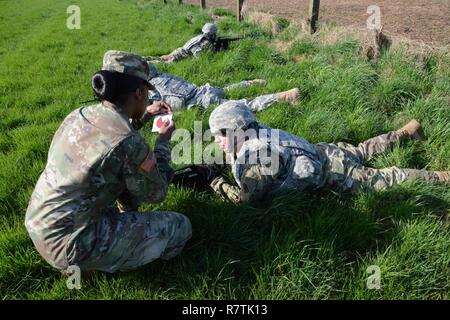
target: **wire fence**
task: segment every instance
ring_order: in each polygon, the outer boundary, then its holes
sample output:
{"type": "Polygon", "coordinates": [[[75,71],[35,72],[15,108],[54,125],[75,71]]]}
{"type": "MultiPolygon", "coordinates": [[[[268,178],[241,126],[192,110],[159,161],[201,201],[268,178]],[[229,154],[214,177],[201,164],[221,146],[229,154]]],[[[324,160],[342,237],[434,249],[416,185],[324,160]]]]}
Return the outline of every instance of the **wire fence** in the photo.
{"type": "MultiPolygon", "coordinates": [[[[258,0],[188,0],[172,0],[177,2],[181,4],[186,3],[199,5],[201,8],[206,9],[208,5],[208,1],[213,6],[235,11],[237,19],[241,22],[243,20],[244,12],[248,11],[250,8],[258,10],[262,8],[258,4],[258,0]]],[[[317,26],[319,17],[320,0],[307,0],[305,1],[293,1],[293,5],[295,5],[298,10],[298,5],[302,5],[305,12],[306,20],[311,31],[312,34],[317,30],[317,26]]],[[[162,0],[166,3],[171,0],[162,0]]],[[[274,1],[274,5],[276,5],[276,1],[274,1]]],[[[267,6],[265,9],[267,10],[267,6]]]]}

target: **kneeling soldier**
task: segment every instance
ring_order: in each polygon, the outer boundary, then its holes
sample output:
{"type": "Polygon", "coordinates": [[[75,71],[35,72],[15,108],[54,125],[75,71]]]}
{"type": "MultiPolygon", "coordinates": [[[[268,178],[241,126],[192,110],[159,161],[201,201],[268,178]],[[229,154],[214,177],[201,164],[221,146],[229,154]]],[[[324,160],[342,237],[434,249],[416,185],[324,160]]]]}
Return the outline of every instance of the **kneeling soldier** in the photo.
{"type": "Polygon", "coordinates": [[[170,156],[169,140],[175,128],[171,123],[162,128],[152,151],[143,137],[135,128],[144,112],[154,115],[171,111],[167,104],[160,102],[148,106],[148,91],[155,88],[148,82],[149,66],[144,58],[127,52],[109,51],[104,55],[103,68],[93,76],[92,86],[101,103],[77,109],[68,115],[54,136],[48,154],[48,161],[31,197],[25,220],[27,230],[38,251],[52,267],[64,270],[73,265],[80,267],[81,271],[94,270],[109,272],[129,270],[146,264],[158,258],[169,259],[179,254],[191,235],[191,223],[185,216],[174,212],[155,212],[143,213],[136,211],[140,201],[159,202],[164,200],[173,172],[169,166],[170,156]]]}

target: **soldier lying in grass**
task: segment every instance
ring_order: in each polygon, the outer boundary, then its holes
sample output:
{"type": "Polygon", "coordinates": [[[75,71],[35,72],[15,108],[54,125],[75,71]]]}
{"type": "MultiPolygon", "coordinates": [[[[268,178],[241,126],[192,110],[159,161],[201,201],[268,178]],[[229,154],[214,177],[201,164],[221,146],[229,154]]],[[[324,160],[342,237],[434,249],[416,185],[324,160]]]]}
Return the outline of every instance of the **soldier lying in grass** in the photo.
{"type": "Polygon", "coordinates": [[[365,141],[356,146],[346,143],[331,144],[327,143],[312,144],[304,139],[278,129],[274,129],[257,122],[251,111],[242,103],[230,101],[217,107],[210,116],[209,122],[211,133],[215,135],[218,146],[226,152],[232,167],[232,172],[238,186],[229,185],[222,177],[215,177],[211,182],[211,187],[220,195],[236,203],[241,202],[257,205],[268,197],[292,190],[303,191],[311,191],[328,188],[341,192],[354,192],[363,188],[375,191],[382,190],[405,181],[420,180],[429,183],[437,182],[450,184],[450,171],[439,172],[411,169],[403,169],[395,167],[376,169],[365,166],[364,163],[373,157],[389,151],[395,143],[410,139],[424,139],[424,135],[420,124],[414,119],[402,128],[365,141]]]}
{"type": "MultiPolygon", "coordinates": [[[[150,76],[149,81],[156,88],[150,92],[150,99],[156,101],[163,101],[169,104],[174,112],[183,108],[190,108],[197,105],[207,108],[211,105],[216,105],[226,101],[226,94],[231,90],[237,88],[245,88],[254,85],[264,85],[267,81],[260,79],[245,81],[230,85],[224,88],[217,87],[213,87],[208,84],[198,87],[179,77],[164,73],[160,73],[152,63],[149,63],[150,69],[150,76]]],[[[300,96],[300,92],[298,88],[294,88],[284,92],[259,96],[252,100],[246,99],[239,100],[244,103],[254,112],[260,111],[270,107],[277,102],[295,103],[300,96]]]]}
{"type": "Polygon", "coordinates": [[[211,23],[206,23],[202,28],[202,33],[191,39],[187,42],[181,47],[176,49],[169,54],[159,57],[148,57],[152,60],[158,61],[166,63],[172,63],[192,56],[197,57],[204,51],[215,51],[216,49],[215,43],[217,36],[217,28],[215,24],[211,23]]]}

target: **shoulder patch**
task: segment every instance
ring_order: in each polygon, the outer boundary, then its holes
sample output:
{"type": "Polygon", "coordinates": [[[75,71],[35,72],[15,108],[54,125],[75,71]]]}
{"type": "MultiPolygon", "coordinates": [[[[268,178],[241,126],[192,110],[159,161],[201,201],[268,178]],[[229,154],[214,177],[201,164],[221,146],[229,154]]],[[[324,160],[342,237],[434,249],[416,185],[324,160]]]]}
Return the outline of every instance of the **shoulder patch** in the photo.
{"type": "Polygon", "coordinates": [[[153,170],[156,164],[156,161],[154,153],[150,151],[149,153],[140,166],[141,169],[146,172],[149,173],[153,170]]]}

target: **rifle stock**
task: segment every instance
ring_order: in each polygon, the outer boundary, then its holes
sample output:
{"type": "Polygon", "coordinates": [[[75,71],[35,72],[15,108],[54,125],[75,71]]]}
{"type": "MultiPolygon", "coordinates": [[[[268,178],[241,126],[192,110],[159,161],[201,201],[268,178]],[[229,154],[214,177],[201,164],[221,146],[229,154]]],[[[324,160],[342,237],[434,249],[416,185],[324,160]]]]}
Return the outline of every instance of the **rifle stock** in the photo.
{"type": "Polygon", "coordinates": [[[178,187],[182,186],[183,187],[190,188],[201,191],[204,191],[209,189],[211,181],[222,173],[223,169],[222,167],[215,165],[188,165],[188,166],[175,170],[173,179],[172,179],[171,183],[178,187]]]}
{"type": "Polygon", "coordinates": [[[228,37],[219,37],[215,42],[215,47],[217,51],[226,50],[229,48],[229,43],[234,41],[238,41],[239,40],[244,39],[244,37],[238,36],[232,36],[228,37]]]}

